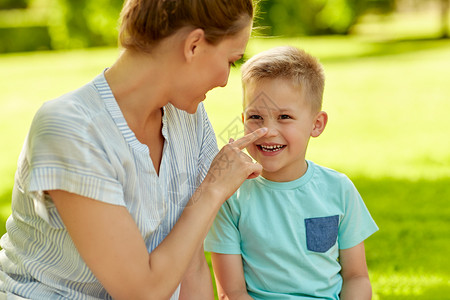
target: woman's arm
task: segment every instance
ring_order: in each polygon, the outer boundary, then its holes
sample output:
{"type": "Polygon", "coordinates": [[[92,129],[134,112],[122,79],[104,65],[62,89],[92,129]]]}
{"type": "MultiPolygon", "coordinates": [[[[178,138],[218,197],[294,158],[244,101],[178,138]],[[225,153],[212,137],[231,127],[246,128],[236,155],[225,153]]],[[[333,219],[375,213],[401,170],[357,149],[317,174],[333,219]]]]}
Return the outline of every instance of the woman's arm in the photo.
{"type": "Polygon", "coordinates": [[[353,299],[358,300],[368,300],[372,298],[372,291],[366,262],[365,253],[364,242],[363,242],[351,248],[340,250],[340,263],[342,268],[341,273],[343,280],[343,285],[340,297],[343,300],[353,299]]]}
{"type": "Polygon", "coordinates": [[[243,268],[242,259],[241,255],[231,255],[227,254],[211,253],[211,257],[216,280],[217,292],[220,300],[250,300],[252,299],[247,292],[243,268]]]}
{"type": "MultiPolygon", "coordinates": [[[[170,285],[157,277],[158,266],[151,266],[148,251],[136,224],[125,207],[108,204],[67,192],[58,190],[48,191],[76,247],[84,261],[109,293],[115,298],[120,299],[145,299],[152,295],[158,295],[157,284],[170,285]]],[[[167,294],[159,294],[158,300],[163,298],[175,288],[166,286],[167,294]]]]}
{"type": "Polygon", "coordinates": [[[203,243],[194,256],[188,269],[185,274],[181,283],[180,295],[179,300],[201,299],[214,299],[214,294],[211,277],[210,270],[205,258],[203,247],[203,243]]]}
{"type": "Polygon", "coordinates": [[[261,166],[252,162],[250,158],[240,151],[246,146],[264,135],[266,131],[260,129],[238,140],[226,145],[215,158],[205,179],[196,191],[174,227],[162,243],[149,254],[139,229],[125,207],[112,205],[60,190],[48,191],[71,237],[81,256],[93,273],[114,299],[168,299],[181,281],[194,255],[203,241],[222,203],[233,194],[246,178],[256,176],[261,172],[261,166]]]}

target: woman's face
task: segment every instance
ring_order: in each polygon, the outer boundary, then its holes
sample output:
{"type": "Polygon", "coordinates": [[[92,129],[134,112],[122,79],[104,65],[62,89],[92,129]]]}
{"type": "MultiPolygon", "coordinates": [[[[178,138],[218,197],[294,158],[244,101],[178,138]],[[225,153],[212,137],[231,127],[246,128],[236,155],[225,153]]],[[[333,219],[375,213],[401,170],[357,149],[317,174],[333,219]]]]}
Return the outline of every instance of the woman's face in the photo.
{"type": "Polygon", "coordinates": [[[231,65],[243,56],[251,31],[251,24],[236,35],[224,39],[214,46],[205,41],[198,46],[198,48],[193,50],[197,52],[195,58],[189,66],[188,71],[184,72],[182,81],[175,97],[173,97],[171,103],[176,107],[191,113],[195,113],[199,103],[206,98],[206,93],[214,88],[219,86],[223,87],[227,85],[231,65]]]}

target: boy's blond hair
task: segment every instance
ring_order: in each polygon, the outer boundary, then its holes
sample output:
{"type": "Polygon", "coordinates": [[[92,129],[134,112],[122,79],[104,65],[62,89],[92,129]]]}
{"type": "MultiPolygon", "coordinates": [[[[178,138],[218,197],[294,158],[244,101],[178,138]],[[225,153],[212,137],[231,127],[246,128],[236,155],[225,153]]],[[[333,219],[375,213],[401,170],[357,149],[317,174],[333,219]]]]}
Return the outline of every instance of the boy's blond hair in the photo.
{"type": "Polygon", "coordinates": [[[242,76],[242,81],[244,92],[246,85],[252,82],[256,82],[262,79],[275,79],[277,78],[290,80],[295,86],[299,86],[306,101],[310,101],[312,111],[317,112],[321,110],[325,79],[323,67],[316,58],[302,50],[291,46],[281,46],[260,53],[254,56],[241,66],[242,76]]]}

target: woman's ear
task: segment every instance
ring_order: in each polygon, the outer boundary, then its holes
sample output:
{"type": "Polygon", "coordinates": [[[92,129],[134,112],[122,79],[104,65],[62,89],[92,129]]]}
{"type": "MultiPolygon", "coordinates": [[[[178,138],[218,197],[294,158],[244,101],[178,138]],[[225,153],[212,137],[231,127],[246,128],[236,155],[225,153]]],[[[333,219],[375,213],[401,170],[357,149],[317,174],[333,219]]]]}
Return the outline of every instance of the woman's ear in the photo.
{"type": "Polygon", "coordinates": [[[198,28],[189,32],[185,40],[184,47],[184,54],[187,62],[191,62],[195,55],[197,54],[199,45],[203,42],[205,42],[205,34],[203,29],[198,28]]]}
{"type": "Polygon", "coordinates": [[[311,132],[311,136],[314,137],[318,137],[324,130],[326,126],[328,120],[328,116],[326,112],[324,111],[320,111],[316,116],[314,120],[313,127],[311,132]]]}

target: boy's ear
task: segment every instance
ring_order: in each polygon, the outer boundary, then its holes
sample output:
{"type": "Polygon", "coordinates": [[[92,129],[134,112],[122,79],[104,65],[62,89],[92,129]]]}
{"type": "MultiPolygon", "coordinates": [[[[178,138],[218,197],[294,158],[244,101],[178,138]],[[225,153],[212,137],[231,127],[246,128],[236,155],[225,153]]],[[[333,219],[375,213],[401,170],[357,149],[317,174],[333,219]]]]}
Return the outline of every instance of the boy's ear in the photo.
{"type": "Polygon", "coordinates": [[[328,116],[326,112],[325,111],[321,111],[316,115],[315,119],[311,133],[311,136],[314,137],[318,137],[324,130],[326,126],[328,120],[328,116]]]}
{"type": "Polygon", "coordinates": [[[196,29],[191,31],[187,36],[184,43],[184,55],[186,59],[187,62],[191,62],[195,55],[197,54],[199,45],[204,41],[205,34],[203,29],[198,28],[196,29]]]}
{"type": "Polygon", "coordinates": [[[242,123],[244,123],[244,113],[243,112],[241,113],[242,123]]]}

